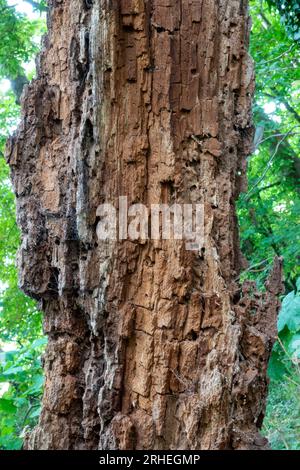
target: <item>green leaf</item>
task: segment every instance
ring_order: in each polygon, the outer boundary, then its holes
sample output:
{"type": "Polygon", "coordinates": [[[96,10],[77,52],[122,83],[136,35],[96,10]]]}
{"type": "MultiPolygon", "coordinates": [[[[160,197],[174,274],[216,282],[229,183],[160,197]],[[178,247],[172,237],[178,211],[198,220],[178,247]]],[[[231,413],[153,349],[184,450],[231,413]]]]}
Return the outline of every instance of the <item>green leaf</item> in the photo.
{"type": "Polygon", "coordinates": [[[0,398],[0,410],[6,412],[11,413],[15,413],[17,409],[15,405],[14,404],[13,400],[2,398],[0,398]]]}
{"type": "Polygon", "coordinates": [[[278,331],[281,332],[285,326],[292,332],[298,332],[300,329],[300,295],[293,293],[295,292],[290,292],[284,299],[282,303],[282,307],[279,315],[278,324],[278,331]]]}
{"type": "Polygon", "coordinates": [[[282,363],[281,355],[273,351],[269,364],[268,370],[268,374],[270,378],[276,381],[279,381],[284,375],[287,371],[285,366],[283,362],[282,363]]]}
{"type": "Polygon", "coordinates": [[[32,418],[38,418],[41,412],[41,406],[39,406],[34,409],[33,410],[33,411],[29,413],[29,417],[32,418]]]}
{"type": "Polygon", "coordinates": [[[18,367],[10,367],[9,369],[5,370],[0,374],[5,377],[14,376],[20,373],[21,371],[22,373],[24,372],[24,368],[20,366],[16,366],[18,367]]]}
{"type": "Polygon", "coordinates": [[[297,334],[293,336],[289,343],[288,348],[293,357],[298,358],[300,359],[300,334],[297,334]]]}
{"type": "Polygon", "coordinates": [[[34,341],[33,342],[31,345],[31,349],[35,349],[45,345],[47,344],[47,338],[43,337],[41,338],[39,338],[34,341]]]}

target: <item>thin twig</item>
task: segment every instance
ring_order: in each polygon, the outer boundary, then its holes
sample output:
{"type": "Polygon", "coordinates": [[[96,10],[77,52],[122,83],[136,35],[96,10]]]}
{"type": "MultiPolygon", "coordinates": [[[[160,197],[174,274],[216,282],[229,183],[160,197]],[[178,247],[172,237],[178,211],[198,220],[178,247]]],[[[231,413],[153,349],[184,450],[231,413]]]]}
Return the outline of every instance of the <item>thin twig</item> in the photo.
{"type": "Polygon", "coordinates": [[[277,154],[279,148],[283,141],[290,135],[291,131],[288,131],[277,144],[275,150],[272,155],[268,162],[266,167],[262,175],[249,191],[248,190],[247,196],[249,199],[249,196],[254,190],[261,182],[265,177],[271,166],[274,159],[277,154]]]}
{"type": "Polygon", "coordinates": [[[25,2],[29,4],[34,8],[40,11],[41,12],[46,12],[48,11],[48,7],[43,5],[40,3],[36,1],[32,0],[24,0],[25,2]]]}
{"type": "Polygon", "coordinates": [[[262,192],[264,191],[280,185],[281,185],[282,181],[277,181],[277,182],[270,184],[261,188],[258,188],[257,191],[256,191],[245,198],[245,202],[249,202],[249,201],[253,196],[257,196],[258,195],[262,192]]]}
{"type": "Polygon", "coordinates": [[[260,62],[255,65],[257,66],[273,62],[279,59],[283,56],[291,51],[295,46],[295,44],[292,44],[288,49],[279,55],[271,59],[260,62]]]}
{"type": "Polygon", "coordinates": [[[235,281],[239,280],[242,275],[248,272],[250,272],[255,268],[270,261],[272,259],[270,258],[259,262],[260,263],[256,263],[247,268],[246,270],[242,271],[242,272],[236,279],[235,277],[235,281]]]}
{"type": "MultiPolygon", "coordinates": [[[[263,143],[268,140],[273,139],[271,138],[281,137],[285,135],[286,134],[280,133],[276,134],[274,134],[267,137],[258,142],[256,146],[255,150],[263,143]]],[[[296,132],[292,133],[292,131],[289,135],[291,136],[300,135],[300,133],[298,132],[296,132]]]]}
{"type": "MultiPolygon", "coordinates": [[[[270,93],[264,92],[263,93],[264,95],[275,100],[276,101],[278,101],[284,105],[287,110],[291,113],[298,122],[300,122],[300,116],[293,106],[284,98],[278,94],[276,89],[272,89],[272,93],[273,92],[276,94],[274,95],[270,93]]],[[[281,73],[283,69],[280,69],[281,73]]]]}

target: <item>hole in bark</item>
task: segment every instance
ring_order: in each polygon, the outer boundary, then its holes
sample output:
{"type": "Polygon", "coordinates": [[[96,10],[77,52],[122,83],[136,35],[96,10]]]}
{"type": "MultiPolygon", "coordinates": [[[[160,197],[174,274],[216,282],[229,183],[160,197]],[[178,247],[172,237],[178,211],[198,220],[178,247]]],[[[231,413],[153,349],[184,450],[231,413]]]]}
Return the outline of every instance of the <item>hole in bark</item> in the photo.
{"type": "Polygon", "coordinates": [[[134,31],[134,26],[131,24],[123,24],[123,30],[126,32],[134,32],[135,30],[134,31]]]}
{"type": "Polygon", "coordinates": [[[174,193],[174,182],[172,181],[164,181],[162,182],[161,183],[161,199],[162,203],[168,203],[171,199],[174,193]]]}
{"type": "Polygon", "coordinates": [[[52,127],[54,134],[60,135],[62,132],[62,120],[58,119],[53,119],[52,126],[52,127]]]}
{"type": "Polygon", "coordinates": [[[59,272],[58,268],[52,268],[52,270],[50,278],[48,285],[48,292],[49,290],[51,294],[57,295],[58,293],[58,286],[59,272]]]}
{"type": "Polygon", "coordinates": [[[153,265],[153,263],[150,257],[146,257],[145,260],[145,262],[144,262],[147,267],[152,267],[153,265]]]}
{"type": "Polygon", "coordinates": [[[192,341],[196,341],[198,339],[198,335],[194,330],[190,330],[192,331],[188,334],[187,338],[192,341]]]}
{"type": "Polygon", "coordinates": [[[257,425],[259,429],[261,429],[264,419],[264,415],[265,417],[264,413],[261,413],[257,419],[257,425]]]}
{"type": "Polygon", "coordinates": [[[73,271],[77,271],[79,267],[77,262],[74,262],[71,264],[72,268],[73,271]]]}
{"type": "Polygon", "coordinates": [[[145,72],[149,72],[152,73],[154,72],[156,68],[154,64],[151,65],[144,68],[145,72]]]}
{"type": "Polygon", "coordinates": [[[196,167],[198,164],[199,163],[198,160],[194,159],[191,160],[186,162],[185,165],[187,167],[196,167]]]}
{"type": "Polygon", "coordinates": [[[91,144],[94,140],[93,131],[93,125],[90,119],[88,117],[85,122],[83,133],[82,142],[82,147],[85,148],[91,144]]]}
{"type": "Polygon", "coordinates": [[[79,239],[77,228],[76,216],[76,212],[75,208],[72,208],[67,216],[66,224],[67,222],[66,230],[66,234],[65,239],[68,241],[78,241],[79,239]]]}
{"type": "Polygon", "coordinates": [[[91,8],[92,8],[93,4],[93,0],[84,0],[84,5],[86,10],[87,10],[91,8]]]}
{"type": "Polygon", "coordinates": [[[235,292],[233,296],[233,303],[236,304],[234,305],[239,304],[241,298],[241,294],[239,289],[238,291],[235,292]]]}
{"type": "Polygon", "coordinates": [[[166,30],[166,29],[160,26],[156,26],[154,25],[155,30],[159,33],[165,32],[166,30]]]}

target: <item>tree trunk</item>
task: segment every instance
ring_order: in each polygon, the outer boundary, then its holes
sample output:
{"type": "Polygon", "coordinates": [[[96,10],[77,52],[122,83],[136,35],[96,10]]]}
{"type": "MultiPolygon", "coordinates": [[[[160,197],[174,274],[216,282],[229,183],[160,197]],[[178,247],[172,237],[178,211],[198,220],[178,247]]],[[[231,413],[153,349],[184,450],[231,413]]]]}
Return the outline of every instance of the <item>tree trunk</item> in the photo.
{"type": "Polygon", "coordinates": [[[31,449],[263,449],[268,443],[258,432],[264,415],[267,386],[266,371],[269,356],[276,333],[277,295],[281,285],[280,261],[276,262],[266,294],[258,294],[251,282],[241,286],[237,281],[242,267],[234,202],[244,185],[246,160],[252,145],[251,101],[253,92],[252,62],[247,53],[249,24],[246,0],[49,0],[48,32],[39,61],[37,78],[28,86],[23,99],[23,117],[17,133],[10,141],[7,152],[17,198],[18,222],[22,231],[22,244],[18,257],[21,287],[29,295],[39,300],[44,314],[44,329],[49,338],[45,361],[46,384],[39,424],[27,439],[26,447],[31,449]],[[205,245],[200,251],[187,251],[184,241],[99,240],[97,236],[97,207],[105,201],[117,205],[118,196],[128,196],[128,203],[202,203],[205,210],[205,245]]]}

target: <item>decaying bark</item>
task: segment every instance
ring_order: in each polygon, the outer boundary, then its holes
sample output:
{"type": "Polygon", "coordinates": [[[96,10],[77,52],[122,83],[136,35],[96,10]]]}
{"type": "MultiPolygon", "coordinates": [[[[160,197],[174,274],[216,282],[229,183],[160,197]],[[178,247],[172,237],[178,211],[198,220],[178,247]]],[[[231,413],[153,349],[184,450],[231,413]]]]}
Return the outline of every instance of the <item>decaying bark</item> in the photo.
{"type": "Polygon", "coordinates": [[[252,144],[251,103],[254,82],[252,64],[247,52],[249,28],[247,0],[49,0],[48,32],[38,67],[38,76],[27,88],[23,101],[23,118],[16,135],[11,139],[7,152],[17,197],[18,221],[22,231],[22,244],[19,254],[20,283],[23,290],[40,301],[44,314],[44,327],[49,339],[45,362],[46,381],[42,412],[39,423],[28,439],[27,448],[34,449],[254,449],[267,447],[266,441],[258,432],[264,415],[267,384],[266,366],[276,333],[277,295],[281,285],[280,262],[276,263],[266,294],[258,294],[251,282],[241,287],[237,280],[242,267],[234,202],[244,185],[245,163],[252,144]],[[96,237],[97,207],[104,202],[117,203],[118,196],[128,195],[129,203],[200,202],[205,204],[205,248],[199,252],[185,251],[185,243],[179,241],[145,242],[120,241],[100,242],[96,237]]]}

